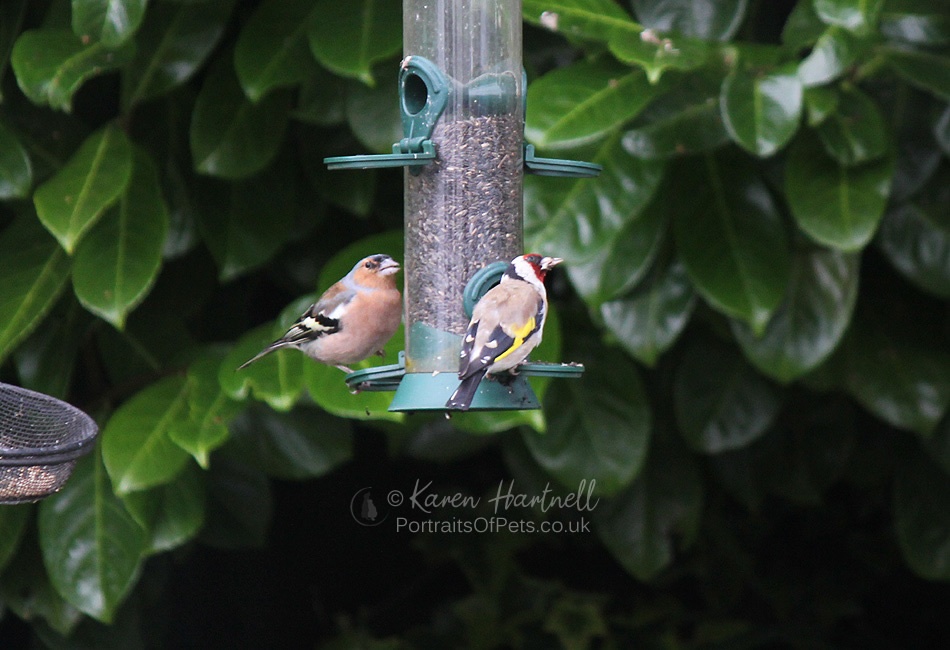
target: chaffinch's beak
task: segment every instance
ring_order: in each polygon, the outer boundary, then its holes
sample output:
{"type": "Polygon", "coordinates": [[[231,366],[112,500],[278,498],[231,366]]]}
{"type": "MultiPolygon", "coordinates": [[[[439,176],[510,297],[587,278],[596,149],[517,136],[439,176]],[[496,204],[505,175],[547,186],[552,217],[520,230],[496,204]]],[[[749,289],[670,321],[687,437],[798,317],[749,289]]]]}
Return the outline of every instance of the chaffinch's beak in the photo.
{"type": "Polygon", "coordinates": [[[384,276],[392,275],[400,271],[401,268],[399,263],[390,258],[382,262],[379,268],[378,273],[379,275],[384,276]]]}

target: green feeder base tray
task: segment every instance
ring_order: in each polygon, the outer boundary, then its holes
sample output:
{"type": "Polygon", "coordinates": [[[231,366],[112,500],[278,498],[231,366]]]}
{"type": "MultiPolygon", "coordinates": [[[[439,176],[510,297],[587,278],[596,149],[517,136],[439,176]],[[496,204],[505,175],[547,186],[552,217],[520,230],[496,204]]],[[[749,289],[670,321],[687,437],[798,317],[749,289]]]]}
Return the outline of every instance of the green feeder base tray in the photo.
{"type": "MultiPolygon", "coordinates": [[[[456,373],[406,373],[403,378],[389,407],[389,411],[446,411],[445,404],[460,383],[456,373]]],[[[540,404],[525,377],[518,375],[506,387],[501,381],[486,379],[481,382],[470,407],[471,411],[486,410],[527,410],[540,408],[540,404]]]]}
{"type": "MultiPolygon", "coordinates": [[[[459,384],[458,376],[452,372],[436,373],[405,373],[404,352],[399,354],[399,363],[359,370],[347,375],[345,381],[350,389],[356,391],[397,391],[388,410],[393,411],[443,411],[447,401],[459,384]]],[[[541,408],[537,398],[526,380],[527,375],[555,378],[579,378],[584,372],[584,365],[571,363],[525,363],[519,367],[519,374],[507,384],[495,379],[483,379],[474,398],[470,410],[527,410],[541,408]]]]}

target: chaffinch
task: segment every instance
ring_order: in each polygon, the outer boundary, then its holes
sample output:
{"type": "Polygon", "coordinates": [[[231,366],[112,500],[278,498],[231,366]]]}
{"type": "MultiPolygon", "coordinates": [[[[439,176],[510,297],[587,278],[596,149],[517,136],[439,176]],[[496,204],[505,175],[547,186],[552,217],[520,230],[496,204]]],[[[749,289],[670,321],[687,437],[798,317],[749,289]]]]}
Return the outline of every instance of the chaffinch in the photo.
{"type": "Polygon", "coordinates": [[[239,367],[241,369],[273,351],[287,347],[297,348],[315,360],[338,368],[348,373],[353,371],[347,366],[367,358],[374,353],[384,356],[382,349],[398,328],[402,315],[401,296],[393,277],[400,269],[400,264],[386,254],[375,254],[360,260],[347,275],[328,289],[288,330],[284,335],[239,367]]]}
{"type": "Polygon", "coordinates": [[[541,341],[548,307],[547,295],[543,282],[548,271],[561,262],[560,258],[546,257],[536,254],[528,254],[514,258],[508,266],[499,283],[485,294],[476,305],[460,351],[459,386],[446,403],[446,408],[463,411],[468,409],[483,377],[508,371],[516,375],[516,368],[541,341]]]}

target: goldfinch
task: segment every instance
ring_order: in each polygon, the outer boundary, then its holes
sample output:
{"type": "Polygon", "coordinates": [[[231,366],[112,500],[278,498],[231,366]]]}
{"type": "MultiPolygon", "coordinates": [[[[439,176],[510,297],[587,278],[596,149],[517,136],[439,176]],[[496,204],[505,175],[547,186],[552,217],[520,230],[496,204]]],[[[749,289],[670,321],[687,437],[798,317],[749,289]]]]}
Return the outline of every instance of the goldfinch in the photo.
{"type": "Polygon", "coordinates": [[[402,315],[401,295],[396,285],[394,276],[400,269],[400,264],[386,254],[375,254],[360,260],[347,275],[328,289],[283,335],[238,368],[242,369],[273,351],[288,347],[297,348],[315,360],[338,368],[347,373],[353,372],[347,365],[359,362],[375,353],[382,356],[384,346],[398,328],[402,315]]]}
{"type": "Polygon", "coordinates": [[[463,341],[460,357],[459,379],[461,383],[446,403],[447,409],[464,411],[468,409],[483,377],[509,371],[515,375],[516,368],[541,341],[548,307],[547,296],[543,282],[548,271],[561,262],[560,258],[546,257],[536,254],[528,254],[514,258],[504,273],[499,284],[487,292],[477,303],[463,341]]]}

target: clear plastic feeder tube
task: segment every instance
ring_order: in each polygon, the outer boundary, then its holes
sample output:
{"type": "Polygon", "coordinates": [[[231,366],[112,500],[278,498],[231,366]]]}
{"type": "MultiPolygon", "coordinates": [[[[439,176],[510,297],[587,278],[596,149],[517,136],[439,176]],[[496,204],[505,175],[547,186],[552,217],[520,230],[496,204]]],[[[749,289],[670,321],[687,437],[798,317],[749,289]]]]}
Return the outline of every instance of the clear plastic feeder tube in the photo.
{"type": "MultiPolygon", "coordinates": [[[[404,51],[407,61],[419,55],[432,62],[443,72],[448,84],[448,102],[430,137],[437,150],[436,161],[405,173],[406,297],[406,367],[408,372],[457,372],[461,338],[469,321],[463,310],[463,288],[475,272],[494,261],[508,261],[523,251],[523,99],[522,76],[521,0],[404,0],[404,51]]],[[[426,85],[410,75],[403,89],[409,106],[424,104],[426,85]]]]}

